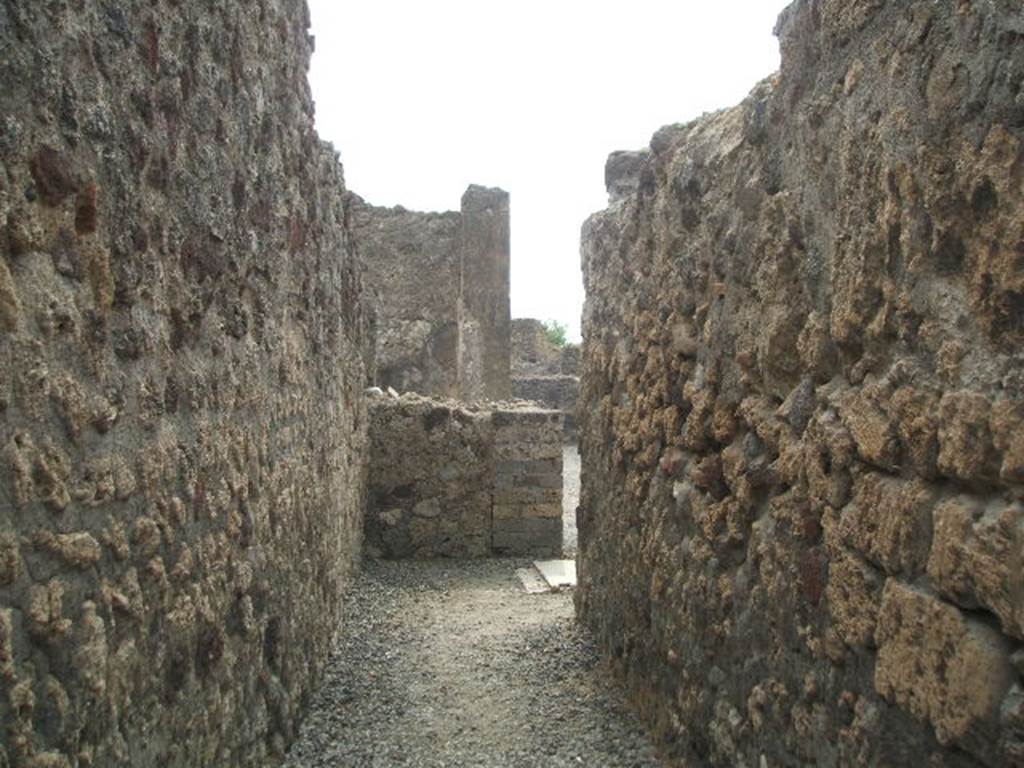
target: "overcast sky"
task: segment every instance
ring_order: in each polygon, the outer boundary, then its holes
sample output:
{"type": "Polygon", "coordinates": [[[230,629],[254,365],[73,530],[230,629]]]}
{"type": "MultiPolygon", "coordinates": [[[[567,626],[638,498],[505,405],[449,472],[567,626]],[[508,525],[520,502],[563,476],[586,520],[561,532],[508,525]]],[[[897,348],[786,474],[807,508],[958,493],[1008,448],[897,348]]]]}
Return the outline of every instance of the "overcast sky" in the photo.
{"type": "Polygon", "coordinates": [[[511,193],[512,316],[561,320],[577,338],[583,298],[579,261],[579,230],[587,215],[606,206],[603,173],[605,159],[612,150],[644,148],[657,128],[739,102],[757,82],[778,68],[778,45],[772,34],[775,18],[789,0],[631,0],[624,2],[586,0],[309,0],[316,46],[310,73],[319,133],[340,151],[348,187],[374,204],[422,210],[455,210],[468,183],[502,187],[511,193]]]}

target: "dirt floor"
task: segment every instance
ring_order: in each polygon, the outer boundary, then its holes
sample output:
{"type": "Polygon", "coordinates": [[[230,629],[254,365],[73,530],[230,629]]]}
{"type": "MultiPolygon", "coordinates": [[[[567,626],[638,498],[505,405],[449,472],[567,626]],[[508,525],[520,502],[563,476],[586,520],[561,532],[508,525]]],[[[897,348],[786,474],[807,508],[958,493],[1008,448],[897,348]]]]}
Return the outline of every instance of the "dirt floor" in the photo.
{"type": "Polygon", "coordinates": [[[326,678],[287,760],[288,767],[490,766],[509,768],[584,766],[598,768],[659,766],[644,730],[626,709],[586,633],[574,623],[571,592],[527,595],[514,575],[528,560],[482,560],[478,561],[368,562],[349,595],[342,623],[344,630],[329,662],[326,678]]]}

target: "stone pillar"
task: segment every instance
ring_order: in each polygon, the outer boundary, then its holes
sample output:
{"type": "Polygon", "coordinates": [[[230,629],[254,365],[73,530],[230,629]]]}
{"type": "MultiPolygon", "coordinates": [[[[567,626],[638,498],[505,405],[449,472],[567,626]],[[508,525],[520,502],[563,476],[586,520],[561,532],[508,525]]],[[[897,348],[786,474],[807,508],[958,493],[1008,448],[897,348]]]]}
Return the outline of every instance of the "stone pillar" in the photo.
{"type": "Polygon", "coordinates": [[[509,194],[503,190],[471,185],[462,197],[461,284],[462,314],[459,368],[460,392],[464,399],[483,397],[490,399],[508,399],[511,395],[510,368],[510,249],[509,194]]]}

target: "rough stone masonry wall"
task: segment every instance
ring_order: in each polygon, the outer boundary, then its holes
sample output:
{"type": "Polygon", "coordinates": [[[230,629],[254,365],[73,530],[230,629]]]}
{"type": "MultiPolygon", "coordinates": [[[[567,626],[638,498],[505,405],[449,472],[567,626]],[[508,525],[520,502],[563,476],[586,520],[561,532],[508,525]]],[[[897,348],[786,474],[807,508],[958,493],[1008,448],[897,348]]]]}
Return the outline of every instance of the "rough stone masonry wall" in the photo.
{"type": "Polygon", "coordinates": [[[1024,295],[1024,14],[1017,0],[974,2],[798,0],[779,18],[782,70],[733,109],[656,132],[647,151],[613,155],[607,168],[612,204],[584,227],[585,284],[579,612],[596,632],[669,752],[679,763],[724,766],[855,765],[1024,766],[1024,295]]]}
{"type": "Polygon", "coordinates": [[[383,387],[392,387],[401,392],[411,391],[445,397],[457,397],[459,392],[459,373],[458,369],[460,330],[459,302],[461,216],[458,212],[422,213],[399,208],[371,207],[355,194],[349,193],[350,220],[361,259],[366,266],[366,284],[375,294],[378,320],[376,344],[377,380],[383,387]]]}
{"type": "Polygon", "coordinates": [[[377,395],[370,400],[370,435],[371,447],[368,509],[365,523],[367,552],[388,558],[481,557],[493,554],[559,556],[561,549],[562,479],[561,414],[528,406],[493,404],[475,406],[408,395],[397,398],[377,395]]]}
{"type": "Polygon", "coordinates": [[[367,267],[366,279],[376,305],[377,325],[377,381],[384,387],[438,397],[503,399],[510,396],[509,369],[509,220],[508,193],[471,184],[463,196],[461,212],[425,213],[399,208],[374,207],[349,192],[351,221],[360,257],[367,267]]]}
{"type": "Polygon", "coordinates": [[[534,401],[548,408],[562,412],[564,421],[564,437],[568,440],[574,440],[577,431],[576,412],[580,384],[578,376],[556,375],[536,375],[525,377],[514,377],[512,381],[513,396],[518,399],[534,401]]]}
{"type": "Polygon", "coordinates": [[[568,343],[559,349],[549,339],[544,324],[539,320],[532,318],[516,318],[511,321],[511,371],[513,378],[522,378],[537,375],[578,375],[579,344],[568,343]]]}
{"type": "Polygon", "coordinates": [[[564,430],[566,439],[574,440],[576,433],[576,410],[579,393],[578,362],[579,345],[568,344],[559,349],[549,341],[543,322],[532,318],[517,318],[512,321],[511,345],[512,363],[512,396],[518,399],[532,400],[552,409],[562,411],[564,416],[564,430]]]}
{"type": "Polygon", "coordinates": [[[306,72],[311,48],[305,4],[299,0],[262,0],[250,3],[125,2],[0,2],[0,470],[0,765],[26,767],[263,765],[284,750],[327,656],[346,577],[359,551],[365,463],[364,319],[358,301],[361,288],[341,203],[344,184],[336,157],[315,136],[306,72]]]}
{"type": "Polygon", "coordinates": [[[557,374],[561,372],[561,351],[550,342],[544,324],[540,320],[533,318],[514,318],[511,324],[511,365],[512,375],[519,378],[528,376],[557,374]]]}

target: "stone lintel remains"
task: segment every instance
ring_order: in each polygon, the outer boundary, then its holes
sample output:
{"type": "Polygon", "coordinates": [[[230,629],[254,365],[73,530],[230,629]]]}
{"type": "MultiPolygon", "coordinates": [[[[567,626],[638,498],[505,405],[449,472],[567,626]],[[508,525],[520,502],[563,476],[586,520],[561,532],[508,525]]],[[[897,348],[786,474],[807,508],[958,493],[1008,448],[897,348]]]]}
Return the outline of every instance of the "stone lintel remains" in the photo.
{"type": "Polygon", "coordinates": [[[463,195],[461,212],[416,212],[400,207],[386,208],[369,205],[355,194],[348,195],[347,204],[359,253],[367,268],[367,280],[377,316],[377,383],[398,391],[464,399],[506,399],[512,395],[509,374],[510,341],[509,286],[509,195],[502,190],[471,185],[463,195]]]}
{"type": "Polygon", "coordinates": [[[369,402],[371,447],[368,508],[365,523],[365,542],[368,553],[388,558],[475,557],[498,555],[560,556],[562,539],[562,416],[557,412],[514,403],[474,405],[407,394],[399,398],[372,395],[369,402]]]}

